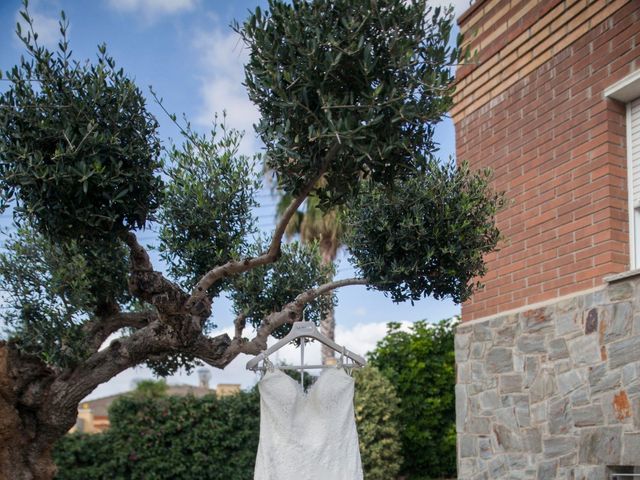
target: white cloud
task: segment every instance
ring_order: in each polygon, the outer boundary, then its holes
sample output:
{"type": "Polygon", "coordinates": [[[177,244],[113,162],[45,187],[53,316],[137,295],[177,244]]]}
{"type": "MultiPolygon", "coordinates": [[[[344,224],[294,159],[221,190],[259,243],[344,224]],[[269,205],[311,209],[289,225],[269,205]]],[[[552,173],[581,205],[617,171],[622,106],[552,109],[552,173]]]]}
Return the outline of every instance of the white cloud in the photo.
{"type": "Polygon", "coordinates": [[[109,6],[121,12],[134,13],[140,14],[147,20],[152,20],[165,15],[170,15],[185,11],[191,10],[197,5],[197,0],[108,0],[109,6]]]}
{"type": "MultiPolygon", "coordinates": [[[[382,339],[387,334],[387,322],[377,322],[375,323],[359,323],[349,328],[343,327],[337,324],[336,331],[336,341],[346,346],[355,352],[364,355],[374,349],[378,341],[382,339]]],[[[404,331],[408,331],[413,322],[402,321],[400,329],[404,331]]]]}
{"type": "MultiPolygon", "coordinates": [[[[60,37],[59,25],[59,21],[57,17],[48,15],[38,10],[36,5],[31,4],[29,10],[29,14],[33,20],[34,29],[38,36],[37,41],[40,45],[45,46],[51,49],[56,47],[60,37]]],[[[30,29],[18,11],[16,11],[16,21],[20,23],[24,35],[30,29]]],[[[16,41],[19,41],[16,36],[16,41]]]]}
{"type": "Polygon", "coordinates": [[[226,111],[226,122],[228,126],[246,132],[240,147],[241,153],[250,155],[258,151],[259,145],[254,133],[253,126],[259,119],[258,110],[249,99],[246,89],[242,84],[244,80],[244,64],[247,59],[247,52],[238,34],[227,28],[223,29],[216,25],[211,31],[197,33],[194,45],[201,57],[203,72],[200,76],[200,93],[202,97],[202,105],[195,120],[198,125],[207,127],[212,125],[216,113],[221,116],[223,110],[226,111]]]}

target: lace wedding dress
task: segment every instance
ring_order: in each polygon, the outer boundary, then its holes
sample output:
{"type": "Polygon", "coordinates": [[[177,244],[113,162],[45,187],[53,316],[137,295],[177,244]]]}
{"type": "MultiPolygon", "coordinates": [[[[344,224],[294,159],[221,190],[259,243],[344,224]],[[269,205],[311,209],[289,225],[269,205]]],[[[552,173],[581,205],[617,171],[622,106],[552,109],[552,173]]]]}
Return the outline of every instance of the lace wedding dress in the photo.
{"type": "Polygon", "coordinates": [[[306,393],[294,379],[279,370],[267,371],[259,384],[261,399],[260,437],[255,469],[254,480],[363,480],[363,475],[353,408],[354,380],[340,368],[331,368],[324,371],[306,393]]]}

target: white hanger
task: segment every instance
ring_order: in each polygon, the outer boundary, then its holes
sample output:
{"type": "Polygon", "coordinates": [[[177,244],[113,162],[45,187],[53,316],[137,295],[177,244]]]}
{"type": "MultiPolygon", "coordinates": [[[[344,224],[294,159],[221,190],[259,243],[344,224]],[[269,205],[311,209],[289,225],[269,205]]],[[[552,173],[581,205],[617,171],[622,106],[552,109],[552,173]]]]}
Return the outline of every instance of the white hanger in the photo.
{"type": "MultiPolygon", "coordinates": [[[[349,367],[360,367],[366,365],[366,360],[359,355],[339,345],[318,331],[314,323],[309,321],[299,321],[293,323],[290,331],[287,335],[272,346],[251,359],[246,365],[247,370],[259,370],[263,368],[258,366],[258,364],[276,351],[293,341],[299,338],[312,338],[342,354],[342,356],[351,359],[353,363],[344,366],[349,367]]],[[[287,366],[279,368],[293,369],[300,370],[312,368],[326,368],[326,365],[302,365],[298,366],[287,366]]],[[[302,345],[304,345],[304,339],[302,345]]]]}

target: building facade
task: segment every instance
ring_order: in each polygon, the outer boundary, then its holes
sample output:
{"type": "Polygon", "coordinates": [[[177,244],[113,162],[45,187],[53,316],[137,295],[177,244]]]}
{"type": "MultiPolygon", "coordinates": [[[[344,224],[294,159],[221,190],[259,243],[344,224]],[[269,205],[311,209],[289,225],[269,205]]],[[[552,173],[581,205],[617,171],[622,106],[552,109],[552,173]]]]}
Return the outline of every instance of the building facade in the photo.
{"type": "Polygon", "coordinates": [[[498,216],[498,225],[504,236],[498,251],[487,257],[488,270],[483,289],[462,307],[462,324],[456,332],[457,383],[458,476],[464,479],[604,479],[640,471],[640,133],[640,0],[477,0],[458,20],[462,32],[477,55],[472,64],[459,68],[453,118],[455,124],[457,157],[475,168],[492,168],[494,189],[504,191],[510,203],[498,216]]]}

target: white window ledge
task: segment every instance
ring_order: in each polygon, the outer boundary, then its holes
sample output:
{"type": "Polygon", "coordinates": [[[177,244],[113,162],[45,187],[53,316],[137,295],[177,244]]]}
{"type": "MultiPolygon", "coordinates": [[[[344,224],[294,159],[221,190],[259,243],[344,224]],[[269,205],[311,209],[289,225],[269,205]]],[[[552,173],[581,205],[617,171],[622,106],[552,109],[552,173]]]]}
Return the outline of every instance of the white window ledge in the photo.
{"type": "Polygon", "coordinates": [[[640,97],[640,70],[638,70],[607,88],[604,92],[605,97],[614,99],[624,103],[627,103],[639,97],[640,97]]]}
{"type": "Polygon", "coordinates": [[[607,276],[603,278],[603,281],[607,283],[614,283],[619,281],[631,279],[635,277],[640,277],[640,269],[636,269],[624,272],[607,276]]]}

